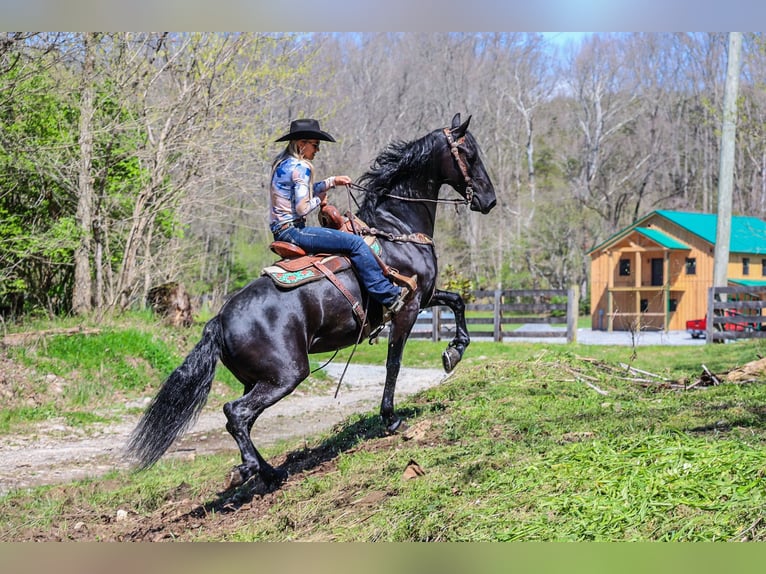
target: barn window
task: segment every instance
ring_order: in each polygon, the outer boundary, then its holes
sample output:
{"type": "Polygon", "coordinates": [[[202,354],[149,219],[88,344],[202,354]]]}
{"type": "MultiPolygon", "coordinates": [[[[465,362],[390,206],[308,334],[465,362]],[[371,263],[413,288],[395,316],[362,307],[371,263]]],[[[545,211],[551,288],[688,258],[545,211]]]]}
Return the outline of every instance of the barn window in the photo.
{"type": "Polygon", "coordinates": [[[619,264],[619,276],[630,276],[630,259],[620,259],[619,264]]]}
{"type": "Polygon", "coordinates": [[[749,270],[750,261],[749,258],[743,256],[742,261],[742,274],[745,276],[749,275],[750,268],[749,270]]]}
{"type": "Polygon", "coordinates": [[[696,275],[696,258],[686,258],[685,263],[685,271],[686,275],[696,275]]]}
{"type": "Polygon", "coordinates": [[[762,276],[766,277],[766,259],[762,259],[762,270],[761,274],[762,276]]]}

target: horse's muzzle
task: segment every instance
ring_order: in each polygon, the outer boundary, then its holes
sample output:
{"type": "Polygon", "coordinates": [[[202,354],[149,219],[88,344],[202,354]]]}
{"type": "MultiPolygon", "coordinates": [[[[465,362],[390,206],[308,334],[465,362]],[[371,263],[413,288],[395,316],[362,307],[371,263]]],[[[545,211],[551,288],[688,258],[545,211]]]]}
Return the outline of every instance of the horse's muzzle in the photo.
{"type": "Polygon", "coordinates": [[[474,200],[471,204],[470,209],[473,211],[477,211],[483,214],[487,214],[495,207],[497,202],[494,197],[488,204],[484,204],[477,196],[474,196],[474,200]]]}

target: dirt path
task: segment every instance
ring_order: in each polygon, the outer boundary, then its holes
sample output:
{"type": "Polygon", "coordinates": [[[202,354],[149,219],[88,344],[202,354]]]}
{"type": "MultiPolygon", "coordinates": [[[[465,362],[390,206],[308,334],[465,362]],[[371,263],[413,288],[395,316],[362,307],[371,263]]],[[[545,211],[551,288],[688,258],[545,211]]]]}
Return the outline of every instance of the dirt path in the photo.
{"type": "MultiPolygon", "coordinates": [[[[35,433],[3,437],[0,447],[0,496],[10,489],[59,483],[103,474],[113,469],[127,467],[121,456],[127,437],[137,423],[137,417],[126,417],[117,424],[92,426],[86,431],[69,427],[58,420],[39,425],[35,433]]],[[[307,437],[328,429],[351,414],[377,409],[382,396],[385,368],[381,366],[350,365],[346,373],[338,397],[334,398],[334,388],[323,395],[291,395],[267,410],[257,421],[252,434],[257,447],[272,445],[280,440],[307,437]]],[[[225,429],[225,418],[219,407],[206,407],[193,429],[178,441],[165,456],[187,456],[232,450],[232,456],[239,459],[235,444],[225,429]]],[[[437,369],[402,368],[398,381],[396,400],[442,382],[448,375],[437,369]]],[[[337,380],[343,371],[344,364],[330,364],[325,369],[329,375],[337,380]]]]}

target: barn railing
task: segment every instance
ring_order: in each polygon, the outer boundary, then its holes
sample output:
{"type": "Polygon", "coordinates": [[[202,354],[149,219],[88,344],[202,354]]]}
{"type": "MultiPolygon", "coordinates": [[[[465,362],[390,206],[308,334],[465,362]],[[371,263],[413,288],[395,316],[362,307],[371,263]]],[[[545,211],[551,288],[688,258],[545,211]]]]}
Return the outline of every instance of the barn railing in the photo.
{"type": "MultiPolygon", "coordinates": [[[[478,290],[472,292],[473,300],[466,304],[466,322],[471,339],[490,339],[497,342],[517,338],[533,339],[566,338],[567,342],[576,342],[578,307],[578,295],[576,287],[568,289],[478,290]]],[[[421,311],[409,338],[430,339],[434,341],[451,340],[456,332],[453,312],[445,307],[434,307],[421,311]]],[[[387,335],[386,329],[380,335],[387,335]]]]}
{"type": "Polygon", "coordinates": [[[706,327],[706,343],[712,343],[735,339],[766,338],[766,318],[763,314],[763,310],[766,306],[766,286],[753,287],[749,286],[739,286],[735,287],[711,287],[708,291],[708,309],[706,327]]]}

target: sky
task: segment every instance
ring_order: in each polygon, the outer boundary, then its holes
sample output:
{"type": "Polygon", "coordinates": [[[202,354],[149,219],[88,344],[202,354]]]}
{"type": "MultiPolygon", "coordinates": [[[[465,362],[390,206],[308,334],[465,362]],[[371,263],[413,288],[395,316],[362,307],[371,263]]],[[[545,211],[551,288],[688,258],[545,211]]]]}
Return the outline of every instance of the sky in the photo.
{"type": "Polygon", "coordinates": [[[356,32],[387,31],[462,31],[466,32],[563,30],[638,31],[721,31],[759,27],[766,18],[766,3],[749,0],[628,0],[472,0],[386,0],[335,0],[331,2],[312,0],[292,0],[285,2],[258,0],[126,0],[0,0],[0,27],[6,30],[127,31],[150,30],[187,31],[356,32]]]}
{"type": "Polygon", "coordinates": [[[592,32],[540,32],[546,39],[548,41],[557,46],[563,46],[572,41],[576,42],[594,33],[592,32]]]}

